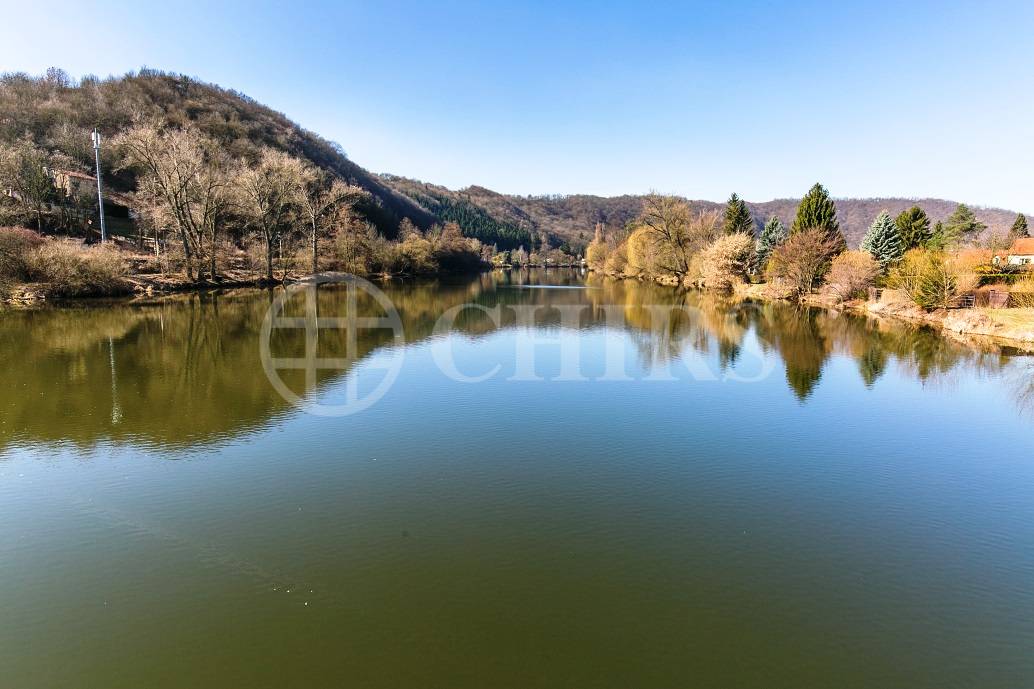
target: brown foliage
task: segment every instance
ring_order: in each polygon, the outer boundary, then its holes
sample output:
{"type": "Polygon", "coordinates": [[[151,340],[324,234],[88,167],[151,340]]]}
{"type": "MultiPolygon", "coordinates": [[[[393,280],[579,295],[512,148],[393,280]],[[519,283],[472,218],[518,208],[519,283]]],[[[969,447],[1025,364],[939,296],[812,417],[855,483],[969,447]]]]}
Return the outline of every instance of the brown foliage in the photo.
{"type": "Polygon", "coordinates": [[[1014,284],[1010,291],[1010,305],[1019,308],[1034,308],[1034,275],[1025,277],[1014,284]]]}
{"type": "Polygon", "coordinates": [[[919,307],[927,310],[952,307],[957,303],[958,297],[976,288],[979,281],[976,275],[968,266],[966,260],[938,251],[923,249],[914,249],[907,252],[903,258],[891,271],[888,277],[888,286],[901,290],[919,307]]]}
{"type": "Polygon", "coordinates": [[[50,241],[37,250],[33,258],[32,274],[35,279],[49,284],[49,291],[53,294],[65,297],[94,296],[108,296],[125,292],[127,288],[124,278],[127,273],[127,265],[119,250],[110,245],[87,247],[64,241],[50,241]]]}
{"type": "Polygon", "coordinates": [[[881,271],[880,264],[868,252],[860,251],[847,251],[835,257],[832,262],[829,273],[826,278],[827,287],[842,301],[862,296],[875,282],[881,271]]]}
{"type": "Polygon", "coordinates": [[[799,297],[810,292],[827,272],[836,250],[836,245],[822,229],[810,229],[793,234],[781,245],[773,251],[767,269],[769,276],[777,280],[790,291],[792,295],[799,297]]]}
{"type": "Polygon", "coordinates": [[[698,267],[700,279],[704,287],[720,290],[731,290],[735,284],[744,281],[753,256],[755,240],[753,236],[745,233],[736,233],[721,236],[701,251],[698,255],[698,267]]]}
{"type": "Polygon", "coordinates": [[[6,292],[12,283],[31,279],[34,252],[43,244],[43,239],[37,232],[21,227],[0,227],[0,293],[6,292]]]}

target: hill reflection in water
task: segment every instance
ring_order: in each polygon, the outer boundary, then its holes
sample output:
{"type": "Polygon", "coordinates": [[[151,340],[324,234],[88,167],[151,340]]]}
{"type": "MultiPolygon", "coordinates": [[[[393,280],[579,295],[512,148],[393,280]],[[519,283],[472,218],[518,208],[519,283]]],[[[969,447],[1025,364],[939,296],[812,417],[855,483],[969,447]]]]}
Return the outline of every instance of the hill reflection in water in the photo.
{"type": "MultiPolygon", "coordinates": [[[[151,303],[112,302],[0,314],[0,360],[5,362],[6,381],[0,392],[0,448],[11,443],[68,442],[85,447],[106,440],[154,446],[184,446],[232,437],[266,425],[292,410],[263,375],[258,346],[262,321],[277,292],[255,290],[178,296],[151,303]]],[[[593,332],[607,325],[607,310],[620,312],[623,322],[617,325],[637,353],[640,365],[679,359],[689,352],[715,357],[720,372],[737,365],[748,338],[783,369],[788,390],[799,403],[808,404],[833,356],[853,358],[859,378],[870,388],[892,369],[897,377],[950,383],[953,375],[1004,377],[1003,393],[1026,405],[1033,396],[1029,360],[994,346],[973,346],[952,341],[929,329],[784,304],[735,302],[717,295],[678,291],[652,284],[585,277],[573,270],[491,272],[467,279],[377,283],[394,304],[402,320],[408,348],[432,338],[442,313],[467,303],[501,311],[501,327],[479,309],[462,310],[449,328],[457,337],[482,338],[502,331],[520,337],[513,306],[536,306],[536,327],[593,332]],[[577,323],[561,322],[560,308],[580,307],[577,323]],[[656,307],[673,307],[669,318],[657,319],[656,307]]],[[[394,343],[388,330],[360,330],[358,338],[358,360],[394,343]]],[[[318,289],[320,315],[347,312],[346,290],[334,285],[318,289]]],[[[320,356],[343,356],[346,341],[342,332],[321,332],[320,356]]],[[[281,351],[299,347],[301,333],[276,332],[273,346],[281,351]]],[[[316,394],[350,372],[346,370],[319,372],[316,394]]],[[[360,313],[379,316],[377,305],[369,298],[357,302],[360,313]]]]}

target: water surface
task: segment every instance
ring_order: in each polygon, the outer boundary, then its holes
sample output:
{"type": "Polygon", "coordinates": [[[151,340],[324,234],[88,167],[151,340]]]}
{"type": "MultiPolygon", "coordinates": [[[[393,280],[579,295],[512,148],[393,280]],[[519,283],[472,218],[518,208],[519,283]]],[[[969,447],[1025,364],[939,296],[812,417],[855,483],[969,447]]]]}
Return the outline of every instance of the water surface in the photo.
{"type": "MultiPolygon", "coordinates": [[[[277,293],[257,291],[186,296],[149,304],[115,303],[0,313],[0,631],[0,685],[15,687],[347,686],[368,687],[1034,687],[1034,365],[1031,358],[996,346],[969,347],[924,329],[785,305],[741,303],[647,285],[588,280],[573,271],[493,273],[463,281],[382,284],[400,314],[407,344],[399,348],[386,332],[360,333],[357,358],[342,370],[322,371],[307,393],[303,378],[284,378],[314,400],[333,400],[350,380],[373,386],[372,362],[402,351],[398,379],[374,406],[350,417],[318,418],[285,402],[264,375],[258,349],[262,320],[277,293]],[[575,343],[584,380],[561,380],[560,344],[536,344],[535,380],[513,380],[519,348],[539,338],[575,343]],[[464,303],[501,308],[502,326],[469,309],[445,332],[434,330],[442,312],[464,303]],[[573,325],[555,309],[542,310],[533,326],[519,322],[515,306],[578,307],[573,325]],[[444,345],[465,377],[495,373],[479,384],[445,376],[435,357],[444,345]],[[627,380],[605,380],[612,351],[619,351],[627,380]],[[660,323],[650,305],[681,307],[660,323]]],[[[344,289],[319,289],[320,314],[347,308],[344,289]]],[[[326,357],[347,355],[344,342],[327,334],[319,343],[326,357]]],[[[277,348],[305,348],[288,333],[277,333],[277,348]]]]}

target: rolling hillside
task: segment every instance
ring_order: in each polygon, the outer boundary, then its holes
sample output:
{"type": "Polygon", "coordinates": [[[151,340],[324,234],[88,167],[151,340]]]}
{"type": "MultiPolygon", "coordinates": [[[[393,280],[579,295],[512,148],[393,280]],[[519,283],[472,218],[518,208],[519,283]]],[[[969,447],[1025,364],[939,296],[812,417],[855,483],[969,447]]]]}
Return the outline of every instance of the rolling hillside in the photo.
{"type": "MultiPolygon", "coordinates": [[[[623,229],[640,211],[642,196],[603,197],[588,195],[525,196],[505,195],[476,185],[458,191],[396,175],[374,175],[347,158],[342,147],[300,127],[283,115],[242,94],[181,75],[150,70],[104,79],[89,77],[74,84],[63,71],[52,69],[43,78],[13,73],[0,76],[0,143],[27,137],[66,160],[70,168],[92,172],[93,154],[88,133],[96,126],[109,139],[139,118],[156,119],[174,127],[195,126],[236,158],[256,159],[263,145],[285,151],[365,188],[374,200],[361,210],[385,236],[394,237],[400,221],[407,217],[423,229],[437,222],[456,221],[466,234],[503,249],[543,242],[578,252],[590,241],[597,222],[616,232],[623,229]]],[[[927,199],[837,199],[842,228],[850,245],[857,245],[872,219],[884,208],[895,214],[917,202],[936,221],[945,219],[957,204],[951,200],[927,199]]],[[[782,199],[748,204],[759,226],[773,214],[790,223],[798,201],[782,199]]],[[[993,231],[1006,231],[1015,218],[1015,211],[975,207],[977,217],[993,231]]],[[[110,186],[114,191],[130,191],[136,186],[132,174],[114,172],[118,162],[108,148],[103,163],[110,186]]],[[[724,204],[711,201],[692,201],[700,209],[722,208],[724,204]]]]}
{"type": "MultiPolygon", "coordinates": [[[[105,79],[85,78],[76,85],[60,70],[50,70],[46,77],[36,78],[23,74],[5,74],[0,80],[0,142],[10,142],[27,136],[46,149],[64,155],[70,167],[93,173],[93,155],[89,133],[96,126],[107,140],[131,125],[137,118],[160,121],[173,126],[195,126],[225,149],[234,158],[257,159],[262,145],[289,152],[370,191],[374,202],[362,211],[385,235],[394,236],[401,218],[408,217],[423,228],[438,220],[431,214],[346,157],[342,147],[300,127],[285,116],[240,93],[183,76],[150,70],[105,79]]],[[[113,173],[116,161],[108,148],[103,163],[114,191],[131,191],[136,184],[131,175],[113,173]]]]}
{"type": "MultiPolygon", "coordinates": [[[[631,195],[603,197],[589,195],[545,196],[528,197],[502,194],[477,186],[454,191],[435,185],[385,174],[384,182],[423,205],[428,197],[445,198],[479,207],[500,223],[507,223],[554,238],[553,243],[565,241],[575,248],[583,247],[591,240],[595,223],[603,223],[610,231],[619,231],[636,217],[641,207],[643,197],[631,195]]],[[[875,216],[882,210],[888,210],[893,216],[914,205],[922,206],[934,222],[946,219],[956,207],[957,202],[939,199],[876,198],[872,199],[835,199],[841,226],[849,245],[857,246],[875,216]]],[[[759,229],[773,214],[789,225],[795,215],[798,199],[780,199],[764,202],[747,202],[759,229]]],[[[987,232],[1007,232],[1016,217],[1016,211],[1002,209],[973,207],[977,218],[988,226],[987,232]]],[[[702,210],[724,208],[724,203],[701,200],[690,200],[693,206],[702,210]]]]}

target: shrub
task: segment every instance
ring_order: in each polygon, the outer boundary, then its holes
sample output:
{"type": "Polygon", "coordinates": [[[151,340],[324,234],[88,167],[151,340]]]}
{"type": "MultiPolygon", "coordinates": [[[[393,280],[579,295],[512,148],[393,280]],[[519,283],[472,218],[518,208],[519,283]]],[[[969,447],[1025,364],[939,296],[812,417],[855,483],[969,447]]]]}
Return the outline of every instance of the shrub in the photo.
{"type": "Polygon", "coordinates": [[[868,251],[847,251],[834,258],[826,279],[828,288],[842,301],[862,296],[874,284],[876,279],[881,274],[881,265],[868,251]]]}
{"type": "Polygon", "coordinates": [[[358,275],[365,275],[371,272],[373,260],[372,241],[375,235],[364,227],[350,227],[341,228],[335,237],[334,252],[341,270],[358,275]]]}
{"type": "Polygon", "coordinates": [[[658,251],[657,242],[649,227],[640,227],[630,234],[625,244],[626,265],[624,270],[625,274],[635,277],[655,274],[658,269],[658,251]]]}
{"type": "Polygon", "coordinates": [[[961,262],[954,257],[939,251],[924,249],[913,249],[906,253],[901,262],[893,268],[888,278],[888,285],[893,288],[902,290],[917,306],[926,310],[938,308],[948,308],[954,305],[958,297],[976,288],[978,281],[977,276],[961,262]]]}
{"type": "Polygon", "coordinates": [[[18,227],[0,227],[0,285],[13,283],[30,279],[32,259],[34,253],[44,242],[43,238],[37,233],[29,229],[18,227]]]}
{"type": "Polygon", "coordinates": [[[609,274],[621,275],[625,272],[627,265],[627,243],[622,243],[611,252],[607,258],[605,265],[605,272],[609,274]]]}
{"type": "Polygon", "coordinates": [[[586,252],[586,262],[591,270],[600,271],[604,269],[608,254],[608,248],[605,242],[601,240],[595,240],[588,245],[586,252]]]}
{"type": "Polygon", "coordinates": [[[1016,282],[1010,291],[1010,305],[1021,308],[1034,308],[1034,276],[1027,276],[1016,282]]]}
{"type": "Polygon", "coordinates": [[[128,287],[124,279],[127,272],[127,266],[119,251],[110,245],[93,247],[86,247],[66,242],[53,241],[45,244],[35,252],[32,271],[34,277],[50,284],[49,292],[58,296],[105,296],[124,293],[128,287]]]}
{"type": "Polygon", "coordinates": [[[733,285],[744,280],[747,272],[752,263],[755,241],[753,236],[745,233],[733,233],[718,238],[699,253],[699,275],[704,286],[711,289],[726,290],[732,289],[733,285]]]}
{"type": "Polygon", "coordinates": [[[784,243],[772,251],[767,270],[769,276],[778,280],[793,295],[799,297],[811,291],[829,269],[831,260],[838,250],[839,242],[823,229],[809,229],[792,234],[784,243]]]}
{"type": "Polygon", "coordinates": [[[412,274],[429,273],[433,271],[435,266],[432,254],[432,248],[430,242],[418,234],[413,234],[406,237],[397,247],[397,254],[396,261],[398,270],[412,274]]]}

